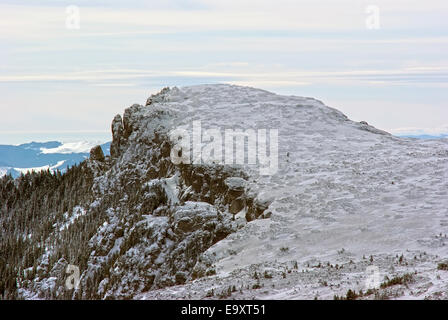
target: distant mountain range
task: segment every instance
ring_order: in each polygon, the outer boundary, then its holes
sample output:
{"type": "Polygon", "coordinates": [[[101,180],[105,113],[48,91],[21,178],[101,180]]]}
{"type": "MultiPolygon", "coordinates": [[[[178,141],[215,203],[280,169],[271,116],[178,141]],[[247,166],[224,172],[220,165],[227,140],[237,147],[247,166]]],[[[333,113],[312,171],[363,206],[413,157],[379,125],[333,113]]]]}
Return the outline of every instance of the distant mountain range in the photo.
{"type": "MultiPolygon", "coordinates": [[[[79,163],[89,157],[90,148],[98,144],[90,142],[78,142],[64,143],[56,141],[48,142],[34,142],[18,145],[0,145],[0,177],[6,174],[10,174],[14,177],[18,177],[22,173],[32,170],[45,170],[49,169],[53,171],[58,170],[63,172],[69,167],[79,163]]],[[[110,141],[101,145],[105,155],[110,155],[110,141]]]]}
{"type": "Polygon", "coordinates": [[[425,134],[422,134],[418,135],[398,135],[401,137],[413,138],[420,139],[435,139],[448,138],[448,134],[432,135],[425,134]]]}

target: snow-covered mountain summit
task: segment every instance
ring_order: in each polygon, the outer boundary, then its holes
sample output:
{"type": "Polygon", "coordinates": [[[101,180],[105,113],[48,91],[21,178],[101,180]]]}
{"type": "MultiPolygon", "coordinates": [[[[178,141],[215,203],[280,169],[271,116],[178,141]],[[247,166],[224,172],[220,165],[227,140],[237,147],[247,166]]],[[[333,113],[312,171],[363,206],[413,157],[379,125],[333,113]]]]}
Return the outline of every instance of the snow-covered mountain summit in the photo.
{"type": "Polygon", "coordinates": [[[81,276],[80,289],[70,297],[95,298],[208,298],[224,297],[249,298],[332,298],[353,291],[364,290],[371,274],[365,270],[374,270],[374,281],[411,274],[405,282],[384,285],[363,298],[412,296],[418,298],[447,298],[448,272],[436,268],[447,258],[448,194],[448,141],[419,141],[394,137],[365,123],[353,122],[340,112],[312,98],[278,95],[258,89],[228,85],[202,85],[179,88],[167,88],[149,98],[145,105],[134,104],[112,120],[111,160],[89,160],[87,164],[93,175],[91,200],[78,203],[76,208],[57,216],[52,237],[58,238],[62,225],[68,233],[78,222],[69,218],[83,208],[82,219],[92,217],[95,228],[85,247],[86,255],[65,256],[49,244],[39,261],[42,270],[38,279],[26,279],[21,282],[21,294],[26,297],[40,297],[44,292],[54,297],[66,296],[57,271],[67,264],[80,264],[81,276]],[[254,133],[257,139],[256,158],[251,162],[249,139],[244,145],[244,157],[228,158],[226,130],[254,133]],[[191,138],[181,154],[172,152],[180,140],[172,139],[180,129],[191,138]],[[214,147],[212,161],[200,161],[211,150],[210,145],[214,147]],[[175,164],[176,155],[190,160],[175,164]],[[261,172],[260,168],[273,165],[275,170],[261,172]],[[264,150],[259,149],[262,137],[266,138],[264,150]],[[198,149],[194,140],[199,138],[203,145],[198,149]]]}
{"type": "MultiPolygon", "coordinates": [[[[212,85],[189,87],[171,91],[166,97],[165,107],[181,119],[182,124],[198,119],[212,127],[278,128],[279,170],[272,176],[260,176],[255,170],[243,170],[249,175],[247,189],[256,194],[256,200],[269,203],[268,211],[271,219],[253,221],[208,250],[204,255],[211,259],[220,275],[230,274],[257,264],[286,263],[296,260],[302,267],[310,265],[345,263],[373,255],[383,259],[403,254],[412,260],[423,252],[441,258],[448,258],[447,240],[448,196],[448,144],[446,140],[428,142],[397,138],[363,123],[352,122],[338,111],[328,107],[315,99],[290,96],[281,96],[261,90],[236,86],[212,85]]],[[[312,298],[309,290],[304,290],[299,285],[273,290],[276,293],[255,294],[266,298],[286,296],[312,298]]],[[[392,277],[393,263],[377,262],[381,275],[392,277]]],[[[359,285],[351,289],[363,289],[365,273],[362,267],[357,267],[359,285]]],[[[425,280],[430,281],[435,277],[437,262],[431,264],[421,263],[435,272],[425,280]]],[[[315,289],[317,293],[323,291],[322,296],[331,298],[335,291],[315,289]]],[[[446,284],[428,290],[446,290],[446,284]]],[[[420,270],[416,265],[411,271],[420,270]]]]}

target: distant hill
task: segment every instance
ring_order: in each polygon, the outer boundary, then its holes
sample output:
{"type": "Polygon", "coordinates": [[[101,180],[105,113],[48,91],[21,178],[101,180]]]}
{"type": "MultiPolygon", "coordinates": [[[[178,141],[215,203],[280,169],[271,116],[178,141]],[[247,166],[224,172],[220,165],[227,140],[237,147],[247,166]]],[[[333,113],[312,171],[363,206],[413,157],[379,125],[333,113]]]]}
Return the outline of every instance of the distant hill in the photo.
{"type": "Polygon", "coordinates": [[[420,134],[422,135],[398,135],[401,137],[413,138],[420,139],[435,139],[448,138],[448,134],[432,135],[424,134],[420,134]]]}
{"type": "MultiPolygon", "coordinates": [[[[64,143],[56,141],[50,141],[48,142],[33,142],[22,144],[17,146],[13,145],[0,145],[0,176],[10,174],[14,177],[18,176],[22,173],[32,170],[36,171],[49,169],[53,171],[58,170],[64,172],[67,168],[79,163],[88,158],[90,149],[96,143],[87,142],[83,141],[79,142],[64,143]]],[[[110,155],[110,142],[101,145],[105,155],[110,155]]]]}

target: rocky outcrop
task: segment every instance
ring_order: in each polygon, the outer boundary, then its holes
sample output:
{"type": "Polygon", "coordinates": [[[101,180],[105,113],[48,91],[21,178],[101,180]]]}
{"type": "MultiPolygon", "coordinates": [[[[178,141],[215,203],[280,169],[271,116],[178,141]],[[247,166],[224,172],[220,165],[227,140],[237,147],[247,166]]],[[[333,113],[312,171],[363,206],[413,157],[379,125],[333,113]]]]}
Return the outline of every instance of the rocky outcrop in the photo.
{"type": "MultiPolygon", "coordinates": [[[[90,277],[102,279],[98,286],[97,294],[105,299],[126,298],[132,297],[135,293],[182,283],[192,278],[191,271],[196,264],[202,252],[232,232],[232,227],[228,217],[219,212],[211,205],[204,203],[188,202],[172,210],[159,208],[155,213],[139,217],[132,228],[119,227],[119,234],[124,232],[122,237],[116,238],[117,230],[105,228],[92,242],[100,243],[99,247],[104,248],[103,239],[116,239],[108,242],[110,248],[103,252],[110,252],[119,241],[120,249],[115,260],[113,256],[107,256],[99,268],[86,275],[82,282],[87,283],[90,277]]],[[[94,262],[92,258],[92,266],[94,262]]]]}
{"type": "Polygon", "coordinates": [[[123,117],[123,134],[122,139],[123,139],[127,140],[134,130],[135,131],[138,127],[138,116],[136,112],[141,106],[137,104],[135,104],[130,107],[126,109],[125,110],[123,117]]]}
{"type": "Polygon", "coordinates": [[[117,158],[119,155],[125,142],[124,140],[123,133],[124,129],[123,127],[123,123],[121,115],[116,115],[113,120],[111,125],[112,137],[112,142],[110,148],[110,153],[112,158],[117,158]]]}
{"type": "MultiPolygon", "coordinates": [[[[234,215],[241,212],[252,220],[260,217],[264,208],[255,205],[254,195],[246,193],[247,176],[242,168],[220,165],[174,165],[170,158],[171,142],[168,134],[176,120],[176,114],[162,105],[169,100],[170,89],[166,88],[159,93],[150,97],[147,107],[135,104],[125,110],[123,116],[116,115],[111,123],[112,137],[110,160],[105,158],[100,146],[91,149],[90,160],[86,162],[95,177],[91,191],[91,202],[83,205],[82,221],[96,221],[88,227],[96,232],[85,238],[87,250],[78,257],[72,257],[70,263],[80,266],[81,277],[79,289],[67,292],[60,281],[48,284],[53,266],[51,262],[59,257],[40,259],[38,265],[42,264],[38,281],[28,285],[23,291],[30,295],[45,291],[45,295],[58,298],[89,299],[110,299],[131,298],[140,292],[182,283],[198,277],[214,274],[214,266],[210,261],[203,259],[202,254],[213,245],[242,226],[234,220],[234,215]]],[[[78,223],[78,213],[64,214],[68,222],[60,222],[60,228],[53,230],[55,234],[67,225],[75,229],[78,223]]]]}
{"type": "Polygon", "coordinates": [[[101,146],[98,145],[94,147],[90,150],[90,159],[93,160],[103,162],[105,161],[105,157],[103,152],[101,146]]]}
{"type": "Polygon", "coordinates": [[[166,101],[166,95],[170,90],[170,88],[166,87],[159,92],[159,93],[151,95],[147,100],[145,106],[148,106],[152,104],[159,103],[166,101]]]}

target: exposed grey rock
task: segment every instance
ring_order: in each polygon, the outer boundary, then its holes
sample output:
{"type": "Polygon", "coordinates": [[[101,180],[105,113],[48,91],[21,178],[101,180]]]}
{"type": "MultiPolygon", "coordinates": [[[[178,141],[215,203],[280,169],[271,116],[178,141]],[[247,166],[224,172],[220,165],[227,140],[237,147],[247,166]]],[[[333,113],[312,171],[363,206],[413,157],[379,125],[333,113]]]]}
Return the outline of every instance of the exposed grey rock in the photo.
{"type": "Polygon", "coordinates": [[[242,210],[245,206],[245,202],[244,198],[240,198],[242,197],[238,198],[237,198],[232,201],[229,208],[230,213],[235,214],[236,214],[242,210]]]}
{"type": "Polygon", "coordinates": [[[233,230],[229,217],[225,217],[209,204],[197,202],[188,202],[172,211],[167,208],[163,216],[146,215],[140,216],[136,213],[130,219],[135,219],[136,223],[128,226],[124,225],[124,236],[117,239],[112,228],[100,234],[90,241],[96,253],[89,261],[89,269],[84,274],[82,285],[87,285],[99,273],[109,275],[103,284],[102,289],[105,298],[130,298],[137,292],[182,283],[192,278],[192,270],[202,252],[216,242],[222,239],[233,230]],[[103,259],[97,260],[101,252],[110,253],[103,259]],[[118,250],[116,255],[109,255],[115,246],[118,250]],[[99,239],[116,239],[111,241],[104,242],[99,239]],[[104,245],[108,245],[110,249],[103,250],[104,245]]]}
{"type": "Polygon", "coordinates": [[[124,143],[123,130],[124,130],[123,125],[123,123],[121,115],[116,115],[113,120],[111,125],[112,137],[112,142],[110,148],[110,153],[112,158],[114,158],[118,157],[121,151],[122,147],[124,143]]]}
{"type": "Polygon", "coordinates": [[[90,159],[93,160],[103,162],[105,161],[105,157],[103,152],[101,146],[98,145],[94,147],[90,150],[90,159]]]}
{"type": "Polygon", "coordinates": [[[244,191],[247,181],[239,177],[230,177],[225,180],[225,182],[226,186],[232,191],[244,191]]]}
{"type": "Polygon", "coordinates": [[[133,104],[132,106],[126,109],[125,110],[123,117],[123,135],[124,139],[127,139],[132,133],[134,131],[138,128],[138,116],[136,112],[141,106],[137,104],[133,104]]]}

